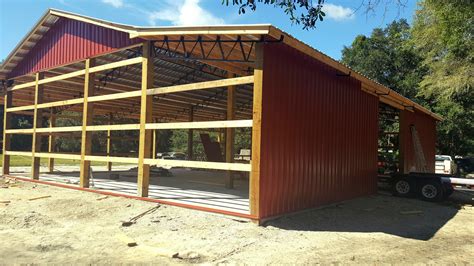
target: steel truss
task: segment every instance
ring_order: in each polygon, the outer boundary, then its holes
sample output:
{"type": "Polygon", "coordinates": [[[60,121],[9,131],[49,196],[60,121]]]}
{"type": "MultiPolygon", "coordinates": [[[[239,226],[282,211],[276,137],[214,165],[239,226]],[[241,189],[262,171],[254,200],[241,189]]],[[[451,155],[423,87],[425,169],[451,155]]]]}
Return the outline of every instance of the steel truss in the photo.
{"type": "Polygon", "coordinates": [[[243,40],[240,35],[234,40],[222,40],[220,36],[217,36],[214,40],[206,39],[199,35],[196,39],[185,39],[183,35],[177,40],[170,40],[167,35],[161,40],[154,41],[153,49],[154,49],[153,57],[160,57],[187,60],[215,61],[245,63],[253,63],[254,61],[250,59],[252,51],[253,51],[256,43],[269,43],[280,42],[283,40],[283,36],[278,40],[265,40],[264,35],[261,36],[259,40],[243,40]],[[229,43],[233,45],[226,51],[223,44],[229,44],[229,43]],[[204,45],[205,44],[212,44],[211,48],[207,49],[204,45]],[[170,47],[170,43],[178,43],[174,48],[170,47]],[[244,48],[244,44],[249,44],[250,46],[247,50],[244,48]],[[231,55],[240,59],[230,59],[231,55]],[[216,50],[218,54],[213,54],[216,50]]]}

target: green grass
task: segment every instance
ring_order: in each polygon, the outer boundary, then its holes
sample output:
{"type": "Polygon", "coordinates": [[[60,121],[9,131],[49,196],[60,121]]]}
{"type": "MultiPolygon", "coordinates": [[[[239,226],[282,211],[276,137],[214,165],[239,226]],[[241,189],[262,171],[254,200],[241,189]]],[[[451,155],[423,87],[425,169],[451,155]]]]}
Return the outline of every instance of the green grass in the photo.
{"type": "MultiPolygon", "coordinates": [[[[10,156],[10,166],[12,167],[27,166],[31,166],[32,161],[31,157],[21,156],[10,156]]],[[[79,166],[80,164],[80,160],[55,159],[54,162],[55,162],[55,166],[63,165],[70,166],[79,166]]],[[[92,162],[90,163],[94,166],[106,166],[106,162],[92,162]]],[[[41,166],[47,166],[48,160],[47,158],[41,158],[40,161],[41,166]]],[[[0,156],[0,166],[3,166],[3,158],[4,157],[0,156]]],[[[126,165],[128,164],[120,163],[113,163],[113,165],[126,165]]]]}

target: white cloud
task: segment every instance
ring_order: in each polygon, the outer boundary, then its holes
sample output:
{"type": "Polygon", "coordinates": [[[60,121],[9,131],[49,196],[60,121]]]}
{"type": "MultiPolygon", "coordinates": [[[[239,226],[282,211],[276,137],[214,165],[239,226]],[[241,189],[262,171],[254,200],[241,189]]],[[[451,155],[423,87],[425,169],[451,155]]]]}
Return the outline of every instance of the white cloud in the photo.
{"type": "Polygon", "coordinates": [[[103,3],[111,5],[116,8],[119,8],[124,6],[124,4],[123,0],[102,0],[103,3]]]}
{"type": "Polygon", "coordinates": [[[200,6],[200,0],[168,0],[166,6],[159,11],[151,12],[148,17],[150,25],[156,25],[158,21],[167,21],[174,25],[178,26],[211,25],[220,25],[225,24],[223,19],[215,16],[211,13],[200,6]]]}
{"type": "Polygon", "coordinates": [[[350,8],[328,3],[325,3],[322,9],[324,13],[325,11],[326,17],[327,18],[332,19],[338,21],[349,20],[354,18],[355,16],[355,12],[354,10],[350,8]]]}

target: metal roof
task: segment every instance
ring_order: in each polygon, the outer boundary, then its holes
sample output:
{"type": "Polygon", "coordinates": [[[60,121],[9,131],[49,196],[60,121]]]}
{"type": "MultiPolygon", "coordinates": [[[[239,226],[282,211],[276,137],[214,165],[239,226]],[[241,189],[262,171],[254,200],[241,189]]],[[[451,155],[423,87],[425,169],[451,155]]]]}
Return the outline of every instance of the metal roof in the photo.
{"type": "Polygon", "coordinates": [[[140,27],[116,23],[59,10],[53,9],[48,9],[39,21],[12,51],[0,67],[0,78],[5,79],[7,74],[11,72],[22,59],[26,57],[31,50],[61,17],[80,21],[123,32],[128,33],[131,39],[137,38],[153,40],[167,36],[198,35],[214,35],[218,36],[223,35],[227,36],[238,35],[250,39],[258,40],[264,35],[278,40],[279,38],[284,43],[324,63],[361,81],[363,90],[378,96],[381,101],[400,109],[411,108],[416,109],[431,116],[437,120],[442,120],[442,117],[436,114],[385,86],[351,69],[347,66],[330,57],[272,25],[268,24],[228,25],[202,26],[179,26],[157,27],[140,27]]]}

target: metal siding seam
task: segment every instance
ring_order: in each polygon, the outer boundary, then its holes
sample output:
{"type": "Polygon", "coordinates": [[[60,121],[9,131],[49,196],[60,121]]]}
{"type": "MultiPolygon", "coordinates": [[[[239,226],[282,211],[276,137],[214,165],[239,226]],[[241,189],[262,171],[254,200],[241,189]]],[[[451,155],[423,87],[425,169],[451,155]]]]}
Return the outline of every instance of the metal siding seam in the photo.
{"type": "MultiPolygon", "coordinates": [[[[321,126],[325,121],[325,104],[324,104],[326,100],[323,91],[321,81],[324,78],[318,68],[318,74],[317,87],[318,97],[317,101],[319,106],[318,107],[318,119],[317,124],[318,140],[319,138],[318,145],[318,181],[317,202],[323,202],[325,195],[325,183],[324,181],[326,173],[325,172],[325,168],[323,167],[326,156],[324,156],[324,152],[326,140],[324,138],[323,129],[321,126]]],[[[318,67],[314,62],[315,68],[318,67]]]]}
{"type": "Polygon", "coordinates": [[[310,132],[309,124],[313,116],[309,104],[309,96],[311,95],[310,80],[305,78],[305,77],[309,75],[307,60],[307,58],[305,55],[303,62],[303,69],[304,71],[301,76],[302,81],[305,87],[305,93],[301,98],[304,104],[304,109],[308,116],[303,122],[303,139],[301,143],[301,147],[304,151],[304,154],[302,156],[302,164],[304,175],[304,184],[302,184],[302,188],[304,197],[300,197],[300,209],[304,208],[309,198],[310,178],[310,168],[311,166],[309,162],[310,158],[310,154],[309,145],[311,143],[310,132]]]}
{"type": "MultiPolygon", "coordinates": [[[[287,212],[291,210],[291,205],[293,196],[291,192],[294,193],[294,189],[288,190],[289,187],[291,187],[294,180],[293,172],[294,160],[293,155],[294,143],[287,141],[287,152],[285,152],[286,159],[284,160],[287,162],[286,167],[287,165],[286,171],[287,181],[284,187],[286,194],[290,196],[285,198],[284,211],[287,212]]],[[[285,138],[290,140],[292,128],[294,125],[294,121],[292,121],[290,115],[294,102],[295,91],[293,86],[295,78],[294,75],[294,64],[292,69],[291,67],[291,74],[289,78],[289,82],[287,90],[294,92],[287,95],[289,102],[286,106],[285,117],[286,122],[288,126],[285,132],[285,138]]],[[[290,61],[287,53],[286,55],[285,61],[290,61]]],[[[285,64],[287,67],[289,65],[285,64]]]]}

